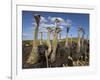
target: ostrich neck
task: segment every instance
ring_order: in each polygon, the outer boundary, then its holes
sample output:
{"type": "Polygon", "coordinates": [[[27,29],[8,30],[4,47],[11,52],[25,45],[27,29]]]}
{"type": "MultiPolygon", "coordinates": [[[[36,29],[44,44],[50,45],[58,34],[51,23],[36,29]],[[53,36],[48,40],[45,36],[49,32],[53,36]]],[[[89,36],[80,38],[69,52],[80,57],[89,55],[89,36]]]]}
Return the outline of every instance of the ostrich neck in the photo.
{"type": "Polygon", "coordinates": [[[42,31],[40,34],[41,40],[42,40],[43,35],[42,31]]]}
{"type": "Polygon", "coordinates": [[[55,33],[54,36],[53,43],[53,47],[56,48],[57,46],[57,35],[59,34],[55,33]]]}
{"type": "Polygon", "coordinates": [[[78,40],[80,40],[80,31],[78,31],[78,40]]]}
{"type": "Polygon", "coordinates": [[[39,46],[37,45],[38,35],[38,26],[36,26],[34,32],[34,41],[33,39],[34,45],[33,43],[34,47],[35,47],[39,46]]]}
{"type": "Polygon", "coordinates": [[[48,31],[47,42],[48,47],[52,46],[51,45],[50,40],[50,31],[48,31]]]}
{"type": "Polygon", "coordinates": [[[68,34],[67,32],[66,37],[65,48],[68,44],[68,34]]]}

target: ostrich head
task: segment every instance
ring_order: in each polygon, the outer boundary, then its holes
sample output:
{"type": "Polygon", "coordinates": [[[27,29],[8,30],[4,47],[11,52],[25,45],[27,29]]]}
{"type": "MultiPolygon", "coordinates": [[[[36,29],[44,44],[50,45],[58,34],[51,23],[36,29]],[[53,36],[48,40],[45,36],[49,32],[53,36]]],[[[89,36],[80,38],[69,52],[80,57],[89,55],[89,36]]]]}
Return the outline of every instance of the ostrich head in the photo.
{"type": "Polygon", "coordinates": [[[55,30],[56,28],[56,33],[58,33],[62,31],[60,27],[56,27],[55,30]]]}
{"type": "Polygon", "coordinates": [[[50,32],[54,31],[53,30],[52,27],[47,27],[46,29],[50,32]]]}
{"type": "Polygon", "coordinates": [[[60,23],[60,21],[57,17],[55,20],[55,24],[57,28],[58,27],[60,23]]]}
{"type": "Polygon", "coordinates": [[[79,25],[78,30],[79,32],[83,32],[83,28],[80,26],[79,25]]]}
{"type": "Polygon", "coordinates": [[[36,14],[34,16],[37,26],[39,26],[40,20],[40,15],[36,14]]]}
{"type": "Polygon", "coordinates": [[[67,32],[68,33],[70,28],[72,24],[72,21],[68,19],[66,22],[67,32]]]}

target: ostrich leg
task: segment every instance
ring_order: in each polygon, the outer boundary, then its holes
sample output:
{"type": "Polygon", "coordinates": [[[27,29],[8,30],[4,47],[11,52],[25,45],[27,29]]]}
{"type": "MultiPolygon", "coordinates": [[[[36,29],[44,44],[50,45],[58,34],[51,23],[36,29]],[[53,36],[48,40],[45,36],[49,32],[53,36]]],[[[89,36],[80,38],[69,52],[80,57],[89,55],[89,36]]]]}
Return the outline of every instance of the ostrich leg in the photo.
{"type": "Polygon", "coordinates": [[[82,30],[82,27],[78,27],[78,35],[77,48],[77,62],[76,62],[78,67],[79,63],[79,59],[81,56],[80,50],[81,44],[80,45],[81,38],[80,38],[82,30]]]}
{"type": "Polygon", "coordinates": [[[34,17],[36,22],[35,31],[34,29],[34,34],[33,47],[28,59],[27,58],[27,63],[30,64],[35,64],[38,60],[38,46],[37,42],[38,36],[38,31],[40,19],[40,15],[35,15],[34,17]]]}

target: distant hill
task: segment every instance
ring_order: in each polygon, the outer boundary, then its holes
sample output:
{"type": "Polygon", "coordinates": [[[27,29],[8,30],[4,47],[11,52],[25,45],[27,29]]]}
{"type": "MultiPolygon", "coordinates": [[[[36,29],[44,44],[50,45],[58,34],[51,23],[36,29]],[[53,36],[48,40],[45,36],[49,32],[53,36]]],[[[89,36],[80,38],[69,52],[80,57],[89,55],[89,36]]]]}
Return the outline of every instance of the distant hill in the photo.
{"type": "MultiPolygon", "coordinates": [[[[27,45],[28,46],[29,45],[33,45],[33,41],[35,40],[22,40],[22,45],[27,45]]],[[[66,39],[58,39],[58,43],[59,43],[63,45],[65,44],[66,39]]],[[[68,38],[68,41],[70,44],[71,40],[72,39],[72,41],[77,42],[77,38],[73,38],[68,38]]],[[[43,40],[43,43],[46,44],[46,40],[43,40]]],[[[36,41],[39,43],[37,44],[40,44],[40,40],[36,41]]],[[[52,40],[51,41],[52,43],[52,40]]]]}

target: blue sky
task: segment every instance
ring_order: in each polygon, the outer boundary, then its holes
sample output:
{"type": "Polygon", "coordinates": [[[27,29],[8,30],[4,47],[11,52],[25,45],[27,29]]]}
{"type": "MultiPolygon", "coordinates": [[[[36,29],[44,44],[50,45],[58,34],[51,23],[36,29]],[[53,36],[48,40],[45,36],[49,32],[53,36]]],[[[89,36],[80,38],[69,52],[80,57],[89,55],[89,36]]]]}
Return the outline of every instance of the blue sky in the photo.
{"type": "MultiPolygon", "coordinates": [[[[22,11],[22,39],[25,40],[33,40],[34,34],[33,35],[35,23],[34,16],[35,14],[39,14],[41,15],[41,19],[39,29],[40,27],[39,31],[41,31],[45,32],[46,30],[41,27],[46,27],[50,26],[55,27],[54,19],[57,18],[62,22],[58,25],[60,26],[62,30],[61,32],[62,38],[65,38],[66,36],[66,25],[68,24],[67,21],[69,20],[71,23],[70,29],[69,36],[70,37],[72,33],[72,37],[76,37],[78,36],[78,32],[77,31],[79,26],[83,26],[81,27],[84,28],[85,32],[85,35],[88,35],[89,38],[89,14],[77,13],[62,13],[58,12],[60,13],[56,12],[44,12],[28,11],[22,11]]],[[[47,37],[47,33],[43,33],[43,39],[46,39],[47,37]]],[[[40,34],[38,34],[38,38],[40,39],[40,34]]],[[[51,40],[53,38],[52,34],[51,36],[51,40]]]]}

